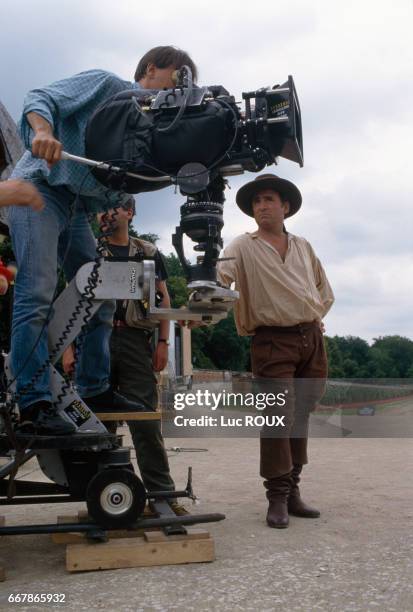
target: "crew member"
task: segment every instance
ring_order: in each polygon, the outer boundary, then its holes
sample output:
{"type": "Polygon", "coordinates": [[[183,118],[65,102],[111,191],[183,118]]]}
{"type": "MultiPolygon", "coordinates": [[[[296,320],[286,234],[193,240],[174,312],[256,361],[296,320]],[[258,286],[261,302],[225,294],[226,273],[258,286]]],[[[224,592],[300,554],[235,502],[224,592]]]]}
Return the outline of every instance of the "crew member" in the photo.
{"type": "Polygon", "coordinates": [[[284,220],[299,211],[302,199],[300,191],[294,184],[273,174],[264,174],[243,186],[237,193],[236,200],[240,209],[255,220],[258,226],[257,231],[239,236],[225,249],[223,257],[232,258],[219,264],[219,279],[228,286],[233,282],[241,297],[233,308],[238,334],[252,337],[251,350],[252,371],[257,382],[262,381],[262,390],[287,389],[287,428],[283,434],[276,436],[268,430],[262,431],[260,442],[260,469],[269,502],[267,523],[270,527],[283,528],[288,526],[289,514],[305,517],[318,517],[321,513],[303,502],[298,486],[303,465],[307,463],[308,423],[309,415],[323,395],[327,373],[327,360],[323,338],[323,319],[333,303],[334,297],[322,266],[308,240],[285,231],[284,220]]]}
{"type": "MultiPolygon", "coordinates": [[[[86,124],[90,116],[101,103],[121,91],[138,88],[153,89],[173,87],[173,71],[189,64],[195,79],[197,71],[190,57],[184,52],[173,47],[155,47],[142,57],[136,70],[134,83],[123,80],[113,74],[100,70],[91,70],[42,88],[31,91],[26,98],[21,121],[21,132],[25,145],[32,150],[25,153],[14,169],[13,176],[26,178],[36,185],[45,202],[45,209],[37,215],[29,208],[11,207],[8,219],[18,270],[16,282],[12,332],[11,369],[17,380],[17,391],[22,419],[30,431],[41,434],[69,434],[75,432],[75,426],[60,417],[53,404],[49,384],[49,372],[47,367],[40,377],[38,373],[48,358],[47,319],[55,290],[57,262],[61,262],[68,282],[73,278],[80,266],[96,257],[95,241],[87,219],[87,212],[107,209],[108,200],[119,203],[119,193],[110,192],[95,180],[85,168],[71,161],[60,161],[62,149],[83,157],[86,124]]],[[[89,322],[78,364],[75,381],[80,394],[94,411],[110,407],[114,410],[126,411],[139,408],[110,388],[109,338],[111,333],[114,307],[113,302],[106,302],[89,322]]]]}
{"type": "MultiPolygon", "coordinates": [[[[110,345],[111,371],[111,382],[113,387],[128,399],[144,405],[147,410],[155,410],[158,404],[157,381],[155,373],[163,370],[168,364],[169,320],[154,321],[145,317],[142,304],[133,300],[117,300],[114,322],[110,345]],[[156,347],[152,350],[152,339],[157,329],[156,347]]],[[[167,274],[163,258],[154,244],[131,235],[129,229],[135,213],[135,203],[133,197],[115,212],[110,209],[107,214],[102,213],[98,214],[98,220],[101,230],[110,233],[107,246],[109,256],[120,257],[131,257],[138,256],[154,259],[155,263],[156,283],[155,288],[160,297],[159,307],[170,308],[170,301],[166,283],[167,274]]],[[[170,471],[159,419],[145,421],[129,421],[128,423],[135,449],[137,461],[143,482],[148,491],[174,490],[175,486],[170,471]]],[[[74,360],[72,346],[63,355],[63,367],[66,373],[72,373],[74,360]]],[[[182,515],[183,507],[176,503],[170,505],[182,515]]],[[[115,433],[117,424],[109,429],[115,433]]]]}

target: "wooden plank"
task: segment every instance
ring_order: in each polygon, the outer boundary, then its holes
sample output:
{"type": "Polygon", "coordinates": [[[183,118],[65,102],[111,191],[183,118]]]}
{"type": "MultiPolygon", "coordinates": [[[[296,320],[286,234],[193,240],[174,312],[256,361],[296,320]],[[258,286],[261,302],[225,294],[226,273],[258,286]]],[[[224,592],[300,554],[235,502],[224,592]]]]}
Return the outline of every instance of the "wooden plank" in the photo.
{"type": "Polygon", "coordinates": [[[0,582],[2,582],[6,580],[6,576],[5,569],[2,567],[0,567],[0,582]]]}
{"type": "MultiPolygon", "coordinates": [[[[51,534],[51,539],[54,544],[70,544],[83,543],[87,541],[87,536],[84,532],[80,533],[73,531],[75,532],[61,533],[55,533],[51,534]]],[[[137,529],[108,530],[107,535],[109,539],[118,538],[122,538],[143,537],[144,532],[159,531],[159,528],[154,527],[152,528],[143,528],[137,529]]],[[[77,515],[57,515],[57,524],[78,523],[88,522],[91,520],[86,510],[80,510],[77,515]]],[[[151,517],[155,516],[149,507],[150,506],[146,506],[144,512],[144,516],[151,517]]]]}
{"type": "Polygon", "coordinates": [[[161,412],[147,412],[131,412],[123,413],[125,412],[103,413],[95,413],[101,422],[110,421],[130,421],[153,420],[161,420],[161,412]]]}
{"type": "Polygon", "coordinates": [[[85,541],[85,534],[81,533],[75,533],[69,532],[71,533],[55,533],[51,534],[51,539],[54,544],[74,544],[81,543],[85,541]]]}
{"type": "Polygon", "coordinates": [[[146,531],[144,533],[144,537],[146,541],[151,543],[169,541],[177,541],[202,539],[206,539],[210,538],[210,534],[208,531],[201,529],[193,529],[187,528],[187,534],[176,534],[167,536],[162,530],[146,531]]]}
{"type": "MultiPolygon", "coordinates": [[[[51,535],[52,541],[56,544],[74,544],[88,542],[87,534],[83,533],[69,532],[71,533],[55,533],[51,535]]],[[[142,537],[145,533],[143,529],[137,530],[108,530],[105,535],[110,539],[116,539],[142,537]]]]}
{"type": "Polygon", "coordinates": [[[6,523],[5,516],[0,516],[0,527],[6,526],[5,525],[6,523]]]}
{"type": "Polygon", "coordinates": [[[77,523],[79,522],[78,517],[78,515],[58,515],[57,518],[57,523],[60,524],[73,523],[77,523]]]}
{"type": "Polygon", "coordinates": [[[92,521],[92,519],[90,518],[87,510],[79,510],[78,513],[78,522],[81,523],[87,523],[92,521]]]}
{"type": "Polygon", "coordinates": [[[146,542],[143,538],[132,538],[120,540],[113,539],[105,543],[97,544],[72,544],[67,546],[66,553],[66,569],[71,572],[104,569],[117,569],[124,568],[204,562],[210,562],[215,559],[214,542],[211,538],[205,539],[174,541],[169,539],[165,542],[153,543],[146,542]]]}

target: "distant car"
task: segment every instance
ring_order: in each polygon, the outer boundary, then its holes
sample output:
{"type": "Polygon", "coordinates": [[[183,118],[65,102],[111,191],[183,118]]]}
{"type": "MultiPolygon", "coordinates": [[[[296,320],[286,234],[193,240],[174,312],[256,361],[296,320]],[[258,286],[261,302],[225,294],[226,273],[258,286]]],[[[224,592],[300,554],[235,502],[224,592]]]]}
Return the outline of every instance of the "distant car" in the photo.
{"type": "Polygon", "coordinates": [[[367,406],[369,405],[361,407],[358,410],[358,415],[361,416],[374,416],[375,414],[375,407],[373,406],[367,406]]]}

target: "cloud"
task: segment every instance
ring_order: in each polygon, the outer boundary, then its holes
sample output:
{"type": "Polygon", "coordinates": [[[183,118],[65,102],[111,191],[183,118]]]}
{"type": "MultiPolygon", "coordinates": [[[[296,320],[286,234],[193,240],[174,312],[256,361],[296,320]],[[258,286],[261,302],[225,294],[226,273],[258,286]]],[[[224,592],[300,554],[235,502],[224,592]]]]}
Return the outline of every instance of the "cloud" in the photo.
{"type": "MultiPolygon", "coordinates": [[[[368,338],[389,333],[412,335],[408,309],[413,293],[408,277],[411,272],[411,229],[413,225],[413,190],[409,157],[413,133],[411,117],[413,86],[413,47],[410,42],[413,7],[411,0],[401,0],[391,3],[349,0],[345,3],[317,0],[308,3],[297,0],[282,3],[266,0],[247,11],[237,2],[212,0],[198,5],[189,0],[172,2],[158,1],[154,8],[132,0],[88,0],[57,4],[51,0],[33,2],[3,0],[0,45],[0,97],[17,120],[26,90],[92,67],[105,68],[130,79],[142,54],[156,44],[174,44],[188,50],[200,67],[201,83],[221,83],[239,99],[243,91],[283,82],[289,73],[294,75],[303,115],[305,165],[303,169],[283,159],[272,171],[297,183],[303,194],[303,209],[287,223],[289,230],[310,239],[326,268],[338,300],[328,317],[328,324],[337,334],[356,334],[368,338]]],[[[157,233],[164,252],[172,251],[171,236],[179,220],[179,208],[184,199],[171,188],[138,196],[138,230],[157,233]]],[[[255,230],[254,221],[241,213],[235,203],[236,190],[254,175],[232,177],[226,194],[224,238],[227,243],[241,232],[255,230]]]]}

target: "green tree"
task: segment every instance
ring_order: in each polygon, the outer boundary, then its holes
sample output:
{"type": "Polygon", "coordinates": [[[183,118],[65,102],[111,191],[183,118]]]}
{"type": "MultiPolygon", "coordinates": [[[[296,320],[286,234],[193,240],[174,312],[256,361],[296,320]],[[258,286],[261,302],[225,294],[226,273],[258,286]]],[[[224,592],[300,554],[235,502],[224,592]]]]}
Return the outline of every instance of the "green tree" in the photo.
{"type": "Polygon", "coordinates": [[[200,369],[217,369],[214,363],[206,353],[205,348],[208,344],[212,333],[212,327],[203,327],[199,328],[194,328],[191,333],[192,361],[195,368],[200,369]]]}
{"type": "Polygon", "coordinates": [[[376,347],[372,346],[370,350],[369,373],[368,378],[399,378],[399,371],[397,365],[389,355],[385,352],[376,347]]]}
{"type": "Polygon", "coordinates": [[[325,342],[328,360],[328,366],[329,376],[332,378],[340,378],[344,377],[343,361],[343,357],[337,342],[337,336],[331,338],[325,335],[325,342]]]}
{"type": "Polygon", "coordinates": [[[184,271],[178,257],[172,252],[168,255],[164,255],[164,259],[166,264],[167,271],[169,276],[174,277],[181,277],[185,278],[184,271]]]}
{"type": "Polygon", "coordinates": [[[213,327],[207,343],[205,347],[205,352],[217,368],[226,370],[237,371],[247,371],[249,363],[250,338],[239,336],[236,329],[233,312],[231,311],[228,316],[213,327]]]}
{"type": "Polygon", "coordinates": [[[387,357],[388,363],[392,363],[391,372],[386,373],[386,377],[392,377],[401,378],[408,377],[412,367],[413,367],[413,341],[405,337],[402,337],[398,335],[390,335],[374,339],[372,349],[375,349],[375,355],[378,351],[382,356],[383,354],[382,361],[387,357]]]}
{"type": "Polygon", "coordinates": [[[167,286],[171,301],[172,308],[180,308],[186,305],[188,300],[189,294],[187,287],[186,279],[182,277],[178,276],[169,276],[167,280],[167,286]]]}
{"type": "Polygon", "coordinates": [[[173,252],[168,255],[163,255],[168,275],[167,285],[171,300],[172,307],[179,308],[187,304],[189,293],[187,286],[187,282],[182,267],[178,258],[173,252]]]}
{"type": "Polygon", "coordinates": [[[157,234],[151,233],[138,233],[130,226],[129,230],[129,234],[132,236],[151,243],[154,244],[159,240],[159,236],[157,234]]]}

